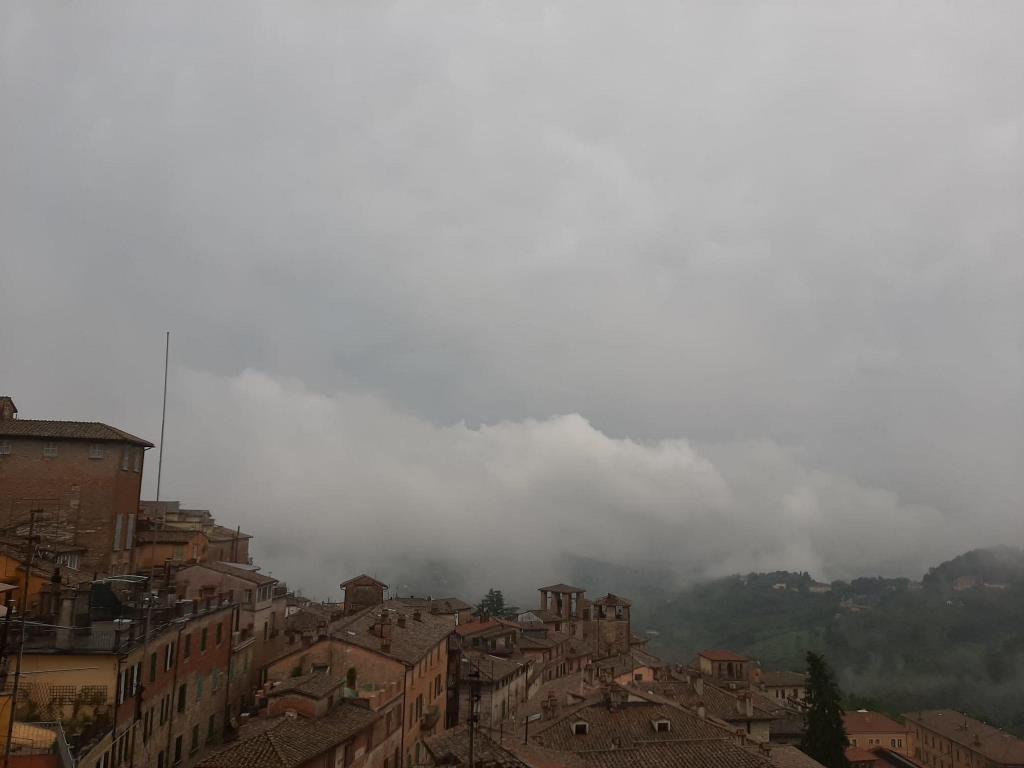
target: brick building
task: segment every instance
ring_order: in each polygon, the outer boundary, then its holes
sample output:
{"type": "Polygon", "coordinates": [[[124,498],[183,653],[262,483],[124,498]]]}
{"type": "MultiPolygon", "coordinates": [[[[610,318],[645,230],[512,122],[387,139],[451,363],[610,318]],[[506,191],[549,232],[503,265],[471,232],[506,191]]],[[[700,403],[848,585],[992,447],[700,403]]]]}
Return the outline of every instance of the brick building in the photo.
{"type": "Polygon", "coordinates": [[[23,661],[25,675],[19,707],[25,707],[46,720],[61,720],[67,732],[75,734],[75,750],[79,768],[134,766],[141,768],[168,768],[173,765],[192,766],[209,747],[219,744],[223,736],[228,689],[226,673],[230,657],[231,632],[236,606],[225,603],[201,605],[163,601],[152,607],[122,606],[133,618],[106,618],[92,615],[89,589],[64,590],[55,627],[41,625],[29,631],[23,661]]]}
{"type": "Polygon", "coordinates": [[[278,658],[267,667],[267,679],[271,681],[287,681],[291,676],[322,672],[345,679],[351,671],[356,681],[355,692],[361,698],[391,702],[396,693],[401,695],[395,714],[402,722],[402,764],[419,765],[424,758],[423,740],[445,728],[446,718],[448,675],[448,639],[455,626],[455,615],[428,614],[417,608],[410,608],[395,600],[390,600],[348,616],[332,628],[332,636],[296,648],[278,658]]]}
{"type": "Polygon", "coordinates": [[[12,397],[4,396],[0,398],[0,524],[9,535],[27,535],[30,513],[38,509],[37,530],[45,546],[76,547],[81,554],[80,567],[86,571],[101,573],[129,573],[136,518],[138,512],[145,450],[152,447],[151,443],[114,427],[94,422],[19,419],[12,397]]]}
{"type": "Polygon", "coordinates": [[[133,571],[140,572],[162,567],[168,563],[181,564],[188,562],[205,562],[208,556],[209,542],[205,534],[199,530],[182,530],[166,529],[141,531],[137,531],[133,557],[133,571]]]}
{"type": "Polygon", "coordinates": [[[914,755],[915,744],[912,730],[909,725],[897,722],[880,713],[866,710],[846,711],[842,718],[851,746],[868,750],[876,746],[881,746],[909,757],[914,755]]]}
{"type": "Polygon", "coordinates": [[[209,510],[183,508],[179,501],[161,501],[141,500],[140,505],[150,530],[167,531],[199,531],[204,534],[207,545],[206,556],[201,560],[241,564],[250,564],[249,547],[252,537],[237,528],[232,529],[218,524],[209,510]]]}
{"type": "Polygon", "coordinates": [[[992,726],[953,710],[933,710],[903,714],[903,719],[910,728],[915,746],[915,758],[930,768],[1024,768],[1024,741],[992,726]]]}
{"type": "Polygon", "coordinates": [[[205,599],[217,595],[227,595],[228,599],[239,604],[239,618],[236,628],[244,638],[254,638],[251,651],[251,662],[244,685],[251,691],[266,680],[265,667],[286,651],[286,640],[284,632],[284,616],[286,605],[286,595],[277,589],[278,581],[272,577],[259,573],[255,568],[236,564],[205,562],[186,566],[175,572],[174,579],[178,596],[185,599],[205,599]]]}

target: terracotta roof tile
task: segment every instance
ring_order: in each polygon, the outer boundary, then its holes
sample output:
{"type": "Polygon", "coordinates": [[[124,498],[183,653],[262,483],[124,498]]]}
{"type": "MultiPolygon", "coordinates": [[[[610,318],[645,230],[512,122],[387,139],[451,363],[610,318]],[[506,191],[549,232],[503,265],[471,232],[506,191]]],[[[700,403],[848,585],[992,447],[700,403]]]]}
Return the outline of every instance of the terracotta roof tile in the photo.
{"type": "MultiPolygon", "coordinates": [[[[444,732],[426,741],[425,745],[436,765],[469,765],[469,741],[466,726],[462,725],[444,732]]],[[[486,732],[481,729],[477,732],[474,754],[474,764],[482,768],[529,768],[526,764],[511,752],[497,744],[487,736],[486,732]]]]}
{"type": "Polygon", "coordinates": [[[204,568],[225,575],[230,576],[249,581],[258,585],[264,585],[270,583],[277,583],[277,579],[260,573],[256,571],[243,568],[236,567],[229,564],[218,562],[207,562],[186,567],[179,571],[179,575],[192,568],[204,568]]]}
{"type": "Polygon", "coordinates": [[[0,437],[60,440],[84,440],[102,442],[124,442],[151,448],[153,444],[143,439],[108,425],[97,422],[15,419],[0,420],[0,437]]]}
{"type": "Polygon", "coordinates": [[[864,710],[844,712],[843,717],[844,726],[847,733],[852,735],[864,733],[906,733],[909,729],[907,725],[901,724],[882,714],[864,710]]]}
{"type": "Polygon", "coordinates": [[[415,665],[436,646],[451,634],[455,627],[454,616],[431,614],[422,610],[418,621],[412,618],[411,611],[398,600],[388,600],[384,604],[366,609],[340,622],[333,635],[338,640],[369,649],[400,660],[409,665],[415,665]],[[391,636],[388,650],[383,650],[382,639],[374,633],[374,627],[384,614],[391,620],[391,636]],[[405,626],[398,626],[397,619],[399,614],[405,615],[405,626]]]}
{"type": "Polygon", "coordinates": [[[717,662],[740,661],[742,662],[749,661],[748,657],[726,650],[706,650],[700,652],[699,656],[717,662]]]}
{"type": "Polygon", "coordinates": [[[915,723],[976,752],[995,762],[1024,764],[1024,741],[994,727],[953,710],[932,710],[913,713],[906,713],[902,716],[909,723],[915,723]]]}
{"type": "Polygon", "coordinates": [[[575,587],[562,583],[561,583],[539,588],[541,591],[545,591],[563,593],[581,593],[586,591],[583,588],[575,587]]]}
{"type": "Polygon", "coordinates": [[[243,728],[240,739],[200,762],[196,768],[296,768],[351,738],[364,729],[372,725],[379,719],[378,715],[355,704],[343,703],[326,716],[315,720],[299,717],[285,717],[260,725],[249,736],[243,728]]]}

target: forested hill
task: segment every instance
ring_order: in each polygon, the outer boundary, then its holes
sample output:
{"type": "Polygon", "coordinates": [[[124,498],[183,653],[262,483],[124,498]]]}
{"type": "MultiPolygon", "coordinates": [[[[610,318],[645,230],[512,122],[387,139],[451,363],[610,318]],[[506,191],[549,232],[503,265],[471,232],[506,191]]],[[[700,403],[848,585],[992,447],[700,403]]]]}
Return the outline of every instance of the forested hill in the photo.
{"type": "Polygon", "coordinates": [[[655,588],[634,593],[634,629],[651,637],[651,648],[667,659],[685,661],[703,647],[723,647],[751,655],[768,668],[801,669],[806,649],[823,652],[840,674],[841,683],[854,704],[871,705],[892,713],[930,707],[957,707],[1024,736],[1024,551],[1002,547],[972,551],[931,569],[919,583],[904,579],[863,578],[826,585],[816,584],[808,574],[782,572],[731,577],[698,585],[684,592],[669,594],[655,588]]]}

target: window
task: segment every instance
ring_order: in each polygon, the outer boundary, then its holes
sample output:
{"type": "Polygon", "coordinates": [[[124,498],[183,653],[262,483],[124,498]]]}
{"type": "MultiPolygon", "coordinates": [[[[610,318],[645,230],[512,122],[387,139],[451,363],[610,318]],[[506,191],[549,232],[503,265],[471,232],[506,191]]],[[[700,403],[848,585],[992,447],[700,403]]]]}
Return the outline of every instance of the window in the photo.
{"type": "Polygon", "coordinates": [[[131,449],[129,446],[125,446],[123,450],[121,466],[122,471],[126,471],[130,468],[131,454],[131,449]]]}
{"type": "Polygon", "coordinates": [[[197,679],[196,690],[196,700],[197,702],[201,700],[203,695],[204,677],[200,675],[197,679]]]}
{"type": "Polygon", "coordinates": [[[216,644],[219,645],[221,644],[223,637],[223,628],[222,623],[217,623],[215,633],[216,640],[216,644]]]}
{"type": "Polygon", "coordinates": [[[573,724],[573,731],[574,735],[587,735],[589,731],[589,726],[587,722],[579,721],[573,724]]]}
{"type": "Polygon", "coordinates": [[[174,764],[180,764],[181,760],[182,748],[182,736],[178,735],[175,739],[174,754],[174,764]]]}
{"type": "Polygon", "coordinates": [[[177,709],[179,713],[185,711],[187,695],[187,684],[182,683],[179,687],[177,709]]]}
{"type": "Polygon", "coordinates": [[[0,440],[0,455],[10,455],[12,451],[11,450],[11,441],[7,440],[0,440]]]}
{"type": "Polygon", "coordinates": [[[173,559],[176,561],[182,561],[184,558],[184,544],[176,544],[174,547],[173,559]]]}
{"type": "Polygon", "coordinates": [[[211,675],[211,687],[214,692],[218,691],[220,687],[220,675],[221,673],[219,669],[214,669],[211,675]]]}
{"type": "Polygon", "coordinates": [[[164,665],[165,671],[169,671],[173,668],[174,660],[174,643],[172,642],[165,646],[165,654],[164,665]]]}
{"type": "Polygon", "coordinates": [[[91,460],[100,460],[105,458],[106,451],[104,446],[101,444],[92,444],[89,449],[88,458],[91,460]]]}
{"type": "Polygon", "coordinates": [[[189,753],[194,754],[198,750],[199,746],[199,725],[197,724],[193,726],[191,734],[191,740],[189,753]]]}
{"type": "Polygon", "coordinates": [[[418,718],[422,715],[423,707],[423,699],[422,694],[417,696],[415,706],[416,714],[416,718],[418,718]]]}
{"type": "Polygon", "coordinates": [[[183,656],[186,660],[190,657],[191,651],[191,634],[186,634],[184,638],[184,646],[183,656]]]}
{"type": "Polygon", "coordinates": [[[208,641],[208,627],[203,627],[201,631],[200,640],[200,652],[204,654],[207,649],[208,641]]]}
{"type": "Polygon", "coordinates": [[[126,535],[125,548],[131,549],[134,545],[134,538],[136,517],[134,513],[130,513],[128,517],[127,531],[126,535]]]}
{"type": "Polygon", "coordinates": [[[157,768],[165,768],[165,756],[164,751],[161,750],[158,754],[157,768]]]}
{"type": "Polygon", "coordinates": [[[123,513],[117,513],[115,520],[115,528],[113,544],[113,549],[117,550],[121,549],[122,532],[124,519],[123,513]]]}
{"type": "Polygon", "coordinates": [[[210,714],[208,720],[207,742],[213,741],[215,737],[216,727],[216,714],[210,714]]]}
{"type": "Polygon", "coordinates": [[[671,725],[670,721],[663,719],[659,720],[653,721],[654,730],[659,733],[666,733],[671,731],[671,725]]]}
{"type": "Polygon", "coordinates": [[[52,458],[56,457],[58,452],[56,442],[48,441],[44,442],[42,450],[42,455],[47,458],[52,458]]]}
{"type": "Polygon", "coordinates": [[[157,668],[157,655],[155,651],[150,654],[149,671],[149,682],[151,683],[155,681],[157,668]]]}
{"type": "Polygon", "coordinates": [[[142,457],[142,452],[140,448],[134,448],[134,455],[133,470],[137,473],[141,471],[142,457]]]}

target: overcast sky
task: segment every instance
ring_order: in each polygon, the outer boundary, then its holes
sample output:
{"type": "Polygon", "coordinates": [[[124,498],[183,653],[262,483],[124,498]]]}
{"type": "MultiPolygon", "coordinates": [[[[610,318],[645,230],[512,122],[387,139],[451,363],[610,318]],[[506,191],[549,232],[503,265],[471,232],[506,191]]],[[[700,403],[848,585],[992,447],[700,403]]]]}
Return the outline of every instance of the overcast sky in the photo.
{"type": "MultiPolygon", "coordinates": [[[[27,418],[101,419],[158,442],[164,329],[173,331],[163,494],[253,532],[264,567],[315,594],[364,569],[387,578],[398,558],[450,558],[472,568],[477,583],[521,586],[565,577],[563,554],[671,565],[687,578],[764,568],[809,569],[822,579],[878,572],[911,574],[974,545],[1024,542],[1024,6],[1019,3],[644,3],[420,2],[58,3],[16,0],[0,4],[0,382],[27,418]]],[[[155,450],[147,458],[147,496],[155,491],[155,450]]]]}

